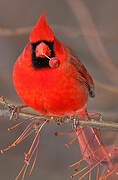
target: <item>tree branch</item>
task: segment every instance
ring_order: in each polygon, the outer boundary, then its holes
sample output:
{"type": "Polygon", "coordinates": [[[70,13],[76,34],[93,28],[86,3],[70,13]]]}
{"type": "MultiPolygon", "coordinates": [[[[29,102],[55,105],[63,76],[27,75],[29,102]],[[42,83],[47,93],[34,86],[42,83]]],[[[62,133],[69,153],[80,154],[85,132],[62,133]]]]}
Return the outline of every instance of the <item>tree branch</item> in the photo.
{"type": "MultiPolygon", "coordinates": [[[[91,121],[85,120],[80,120],[79,119],[78,124],[82,126],[87,126],[97,128],[104,128],[114,130],[118,130],[118,123],[114,123],[108,122],[102,121],[104,120],[97,121],[94,119],[89,120],[91,121]]],[[[59,118],[61,117],[51,116],[47,116],[39,114],[35,114],[25,111],[27,112],[19,112],[19,116],[27,118],[31,118],[34,117],[38,119],[42,117],[49,120],[50,121],[56,121],[61,120],[62,123],[71,123],[72,125],[73,121],[74,117],[75,119],[74,115],[73,117],[64,116],[66,117],[59,118]]],[[[0,105],[4,107],[3,110],[1,107],[0,112],[0,118],[3,117],[10,118],[10,112],[8,108],[8,105],[10,108],[10,104],[6,103],[6,102],[2,96],[0,98],[0,105]]]]}

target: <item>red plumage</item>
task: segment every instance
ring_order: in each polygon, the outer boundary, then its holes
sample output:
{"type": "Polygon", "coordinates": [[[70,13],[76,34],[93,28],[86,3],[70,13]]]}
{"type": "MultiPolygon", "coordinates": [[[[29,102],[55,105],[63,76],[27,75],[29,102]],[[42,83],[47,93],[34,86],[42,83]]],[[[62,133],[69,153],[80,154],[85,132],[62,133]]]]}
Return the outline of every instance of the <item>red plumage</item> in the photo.
{"type": "MultiPolygon", "coordinates": [[[[66,114],[71,115],[85,108],[88,100],[88,92],[92,97],[94,94],[94,86],[93,81],[91,77],[84,66],[77,57],[73,53],[71,50],[58,40],[56,38],[53,32],[46,22],[45,17],[45,12],[41,17],[39,21],[34,28],[30,36],[30,41],[19,58],[17,60],[14,67],[13,75],[13,79],[16,90],[19,96],[20,96],[24,103],[43,114],[50,115],[54,115],[61,116],[66,114]],[[55,57],[59,59],[60,63],[58,68],[52,68],[48,67],[44,68],[37,68],[33,66],[32,61],[32,53],[36,53],[34,49],[32,51],[32,43],[37,47],[41,42],[48,44],[53,42],[53,49],[51,49],[49,44],[50,51],[54,51],[52,57],[55,57]]],[[[44,63],[48,61],[48,59],[39,57],[39,59],[33,60],[38,62],[36,63],[44,63]]]]}
{"type": "MultiPolygon", "coordinates": [[[[94,88],[94,84],[92,79],[90,75],[84,66],[80,61],[76,55],[66,46],[56,38],[52,30],[47,23],[45,18],[46,14],[44,13],[32,31],[30,37],[30,41],[26,47],[23,52],[17,60],[14,67],[13,75],[13,79],[16,90],[18,94],[26,105],[41,113],[47,115],[58,116],[69,115],[69,116],[77,114],[79,118],[91,120],[86,111],[86,107],[88,100],[88,96],[95,97],[94,88]]],[[[111,160],[110,157],[99,136],[94,128],[89,128],[84,129],[80,126],[77,126],[76,130],[76,134],[78,139],[83,157],[89,163],[91,168],[91,162],[94,167],[97,166],[93,164],[98,161],[97,165],[99,166],[105,160],[110,168],[111,164],[111,160]],[[90,142],[92,137],[95,141],[90,142]],[[87,132],[89,132],[90,137],[89,137],[87,132]],[[95,150],[99,149],[99,151],[95,150]]]]}
{"type": "Polygon", "coordinates": [[[49,26],[46,21],[46,11],[45,14],[44,12],[38,22],[33,29],[31,34],[30,37],[30,42],[35,43],[35,42],[43,40],[52,41],[54,40],[54,33],[49,26]]]}

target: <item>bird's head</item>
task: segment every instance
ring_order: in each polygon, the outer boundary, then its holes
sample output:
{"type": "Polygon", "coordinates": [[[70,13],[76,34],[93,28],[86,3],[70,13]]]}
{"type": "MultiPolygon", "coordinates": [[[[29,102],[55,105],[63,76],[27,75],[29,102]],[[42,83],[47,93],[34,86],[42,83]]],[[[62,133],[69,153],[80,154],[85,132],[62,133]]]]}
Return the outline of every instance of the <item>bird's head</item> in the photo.
{"type": "Polygon", "coordinates": [[[32,62],[33,66],[35,69],[50,68],[54,68],[59,66],[60,62],[59,58],[56,55],[56,50],[59,45],[58,39],[57,41],[54,34],[54,33],[47,23],[46,18],[46,13],[43,13],[38,22],[33,29],[30,36],[30,40],[32,53],[32,62]],[[50,66],[53,65],[55,66],[50,66]]]}

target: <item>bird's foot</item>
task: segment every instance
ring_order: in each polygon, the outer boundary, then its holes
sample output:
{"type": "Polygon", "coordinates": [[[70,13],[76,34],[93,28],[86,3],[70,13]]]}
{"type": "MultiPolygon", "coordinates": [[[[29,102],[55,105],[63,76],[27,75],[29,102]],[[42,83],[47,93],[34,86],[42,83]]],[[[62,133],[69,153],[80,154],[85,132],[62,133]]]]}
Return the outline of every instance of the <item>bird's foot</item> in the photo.
{"type": "Polygon", "coordinates": [[[79,118],[77,114],[76,114],[72,116],[71,119],[73,121],[72,128],[75,129],[76,129],[79,124],[79,118]]]}

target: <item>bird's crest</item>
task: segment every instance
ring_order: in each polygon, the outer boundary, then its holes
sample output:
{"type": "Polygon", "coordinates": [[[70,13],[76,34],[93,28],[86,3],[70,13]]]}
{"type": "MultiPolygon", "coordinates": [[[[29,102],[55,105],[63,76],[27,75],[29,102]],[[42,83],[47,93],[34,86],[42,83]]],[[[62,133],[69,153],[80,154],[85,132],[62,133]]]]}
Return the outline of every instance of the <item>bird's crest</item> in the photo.
{"type": "Polygon", "coordinates": [[[38,22],[33,29],[30,36],[30,41],[31,43],[35,43],[39,41],[46,41],[50,42],[54,41],[54,33],[47,23],[46,18],[46,12],[44,12],[40,18],[38,22]]]}

